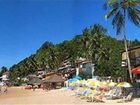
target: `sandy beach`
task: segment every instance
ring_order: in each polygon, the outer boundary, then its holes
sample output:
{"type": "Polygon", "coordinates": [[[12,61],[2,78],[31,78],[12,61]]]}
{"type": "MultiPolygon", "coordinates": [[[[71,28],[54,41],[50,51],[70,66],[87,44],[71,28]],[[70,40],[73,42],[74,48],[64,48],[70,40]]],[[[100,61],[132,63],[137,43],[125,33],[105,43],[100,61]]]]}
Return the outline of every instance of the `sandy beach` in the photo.
{"type": "Polygon", "coordinates": [[[74,104],[72,105],[77,104],[75,105],[80,104],[92,105],[90,104],[98,105],[129,105],[139,105],[140,101],[140,99],[135,99],[131,102],[127,103],[117,103],[118,100],[105,100],[105,103],[90,103],[85,101],[87,100],[81,100],[80,98],[73,96],[73,91],[69,90],[65,88],[60,89],[56,90],[47,91],[43,90],[34,90],[36,91],[30,90],[26,90],[22,87],[12,87],[8,88],[8,93],[1,93],[0,96],[0,105],[18,105],[22,104],[27,105],[37,105],[54,104],[74,104]]]}

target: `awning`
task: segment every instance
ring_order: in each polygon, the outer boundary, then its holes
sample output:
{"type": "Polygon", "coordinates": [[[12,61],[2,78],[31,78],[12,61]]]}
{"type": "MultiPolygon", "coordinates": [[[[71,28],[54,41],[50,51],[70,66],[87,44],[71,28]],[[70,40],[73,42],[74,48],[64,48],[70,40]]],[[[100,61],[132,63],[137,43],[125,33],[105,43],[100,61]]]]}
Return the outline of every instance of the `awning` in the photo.
{"type": "Polygon", "coordinates": [[[140,74],[140,67],[136,67],[138,68],[133,68],[131,71],[131,73],[136,74],[140,74]]]}

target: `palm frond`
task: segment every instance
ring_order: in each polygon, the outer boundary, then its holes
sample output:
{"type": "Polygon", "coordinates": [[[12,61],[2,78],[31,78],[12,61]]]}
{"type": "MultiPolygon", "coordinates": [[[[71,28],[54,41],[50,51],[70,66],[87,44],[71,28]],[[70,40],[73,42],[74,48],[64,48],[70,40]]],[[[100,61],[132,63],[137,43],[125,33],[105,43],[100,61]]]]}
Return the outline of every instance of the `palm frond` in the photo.
{"type": "Polygon", "coordinates": [[[105,16],[105,19],[107,19],[114,15],[117,11],[119,9],[116,8],[111,9],[105,16]]]}
{"type": "Polygon", "coordinates": [[[137,26],[140,26],[140,10],[137,10],[139,9],[129,7],[128,10],[128,15],[129,19],[137,26]]]}
{"type": "Polygon", "coordinates": [[[118,24],[118,22],[122,22],[120,23],[124,22],[123,15],[120,10],[119,10],[113,18],[112,23],[114,29],[118,24]]]}
{"type": "Polygon", "coordinates": [[[107,0],[107,4],[109,5],[113,5],[119,2],[117,1],[119,0],[107,0]]]}

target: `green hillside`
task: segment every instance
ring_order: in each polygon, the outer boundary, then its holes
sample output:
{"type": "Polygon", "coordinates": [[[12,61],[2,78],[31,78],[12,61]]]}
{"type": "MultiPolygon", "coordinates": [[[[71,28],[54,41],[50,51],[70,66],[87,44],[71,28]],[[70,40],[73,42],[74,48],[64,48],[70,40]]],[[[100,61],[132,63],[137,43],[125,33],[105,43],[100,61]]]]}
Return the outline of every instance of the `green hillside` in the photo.
{"type": "MultiPolygon", "coordinates": [[[[121,52],[123,49],[123,41],[117,41],[116,39],[109,36],[106,29],[102,26],[98,24],[95,24],[95,25],[89,28],[85,28],[80,35],[76,35],[72,40],[67,40],[62,42],[58,44],[54,44],[50,42],[46,41],[36,52],[36,53],[24,59],[17,64],[13,65],[10,69],[11,74],[9,78],[13,81],[17,79],[17,77],[24,77],[35,72],[38,68],[43,68],[47,70],[48,71],[53,71],[53,70],[57,71],[57,70],[60,65],[64,60],[69,59],[73,66],[75,61],[78,57],[83,57],[90,60],[95,63],[95,75],[104,76],[109,76],[107,75],[116,76],[123,76],[127,73],[123,73],[126,71],[121,69],[121,52]]],[[[140,42],[139,41],[134,41],[137,42],[132,44],[136,44],[140,42]]]]}

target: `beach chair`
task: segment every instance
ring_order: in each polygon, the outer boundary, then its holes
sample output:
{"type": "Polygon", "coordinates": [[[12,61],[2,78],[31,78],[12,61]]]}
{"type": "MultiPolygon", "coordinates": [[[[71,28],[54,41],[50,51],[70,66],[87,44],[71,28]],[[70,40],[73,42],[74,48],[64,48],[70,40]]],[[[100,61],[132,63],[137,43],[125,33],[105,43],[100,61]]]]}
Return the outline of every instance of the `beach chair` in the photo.
{"type": "Polygon", "coordinates": [[[104,102],[103,99],[103,98],[105,95],[106,94],[102,93],[97,95],[94,94],[91,96],[87,98],[87,102],[104,102]]]}
{"type": "Polygon", "coordinates": [[[118,103],[129,102],[131,102],[133,98],[133,92],[131,92],[127,95],[129,96],[123,97],[124,98],[120,101],[118,101],[118,103]]]}
{"type": "Polygon", "coordinates": [[[112,96],[115,95],[117,90],[115,89],[117,88],[115,88],[111,90],[105,95],[106,99],[112,99],[112,96]]]}
{"type": "Polygon", "coordinates": [[[81,96],[85,96],[89,93],[87,92],[89,91],[85,90],[79,93],[77,93],[74,95],[78,97],[81,96]]]}
{"type": "Polygon", "coordinates": [[[105,98],[110,99],[118,99],[122,97],[122,89],[120,88],[116,88],[110,95],[105,98]]]}
{"type": "Polygon", "coordinates": [[[84,94],[81,96],[79,97],[82,99],[86,99],[92,95],[92,91],[88,90],[86,94],[84,94]]]}
{"type": "Polygon", "coordinates": [[[108,90],[110,91],[106,93],[105,96],[107,97],[111,95],[112,94],[114,94],[115,89],[111,89],[113,90],[108,90]]]}
{"type": "Polygon", "coordinates": [[[112,99],[118,99],[122,98],[122,89],[120,88],[118,88],[115,93],[115,94],[112,95],[112,99]]]}

